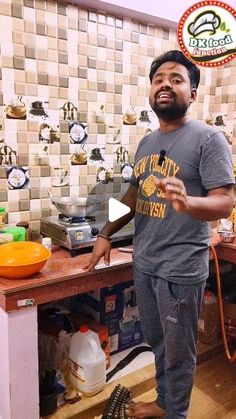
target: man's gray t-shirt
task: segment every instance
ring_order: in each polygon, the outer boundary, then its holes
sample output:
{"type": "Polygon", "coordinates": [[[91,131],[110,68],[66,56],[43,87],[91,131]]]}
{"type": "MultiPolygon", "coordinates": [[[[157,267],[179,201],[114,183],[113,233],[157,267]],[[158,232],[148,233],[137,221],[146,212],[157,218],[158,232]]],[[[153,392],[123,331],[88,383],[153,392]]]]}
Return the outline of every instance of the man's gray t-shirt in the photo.
{"type": "Polygon", "coordinates": [[[192,284],[204,281],[208,275],[209,256],[208,251],[210,240],[211,231],[209,222],[199,220],[189,215],[176,212],[170,203],[163,198],[161,190],[153,189],[149,176],[153,175],[159,178],[166,176],[175,176],[184,181],[188,196],[206,196],[208,190],[217,188],[234,183],[234,176],[230,148],[223,134],[212,127],[198,121],[191,121],[175,130],[168,132],[154,131],[142,139],[136,152],[134,168],[130,183],[138,189],[135,217],[134,251],[133,256],[134,262],[139,270],[168,280],[175,283],[192,284]],[[157,165],[161,149],[166,151],[165,159],[162,166],[157,165]]]}

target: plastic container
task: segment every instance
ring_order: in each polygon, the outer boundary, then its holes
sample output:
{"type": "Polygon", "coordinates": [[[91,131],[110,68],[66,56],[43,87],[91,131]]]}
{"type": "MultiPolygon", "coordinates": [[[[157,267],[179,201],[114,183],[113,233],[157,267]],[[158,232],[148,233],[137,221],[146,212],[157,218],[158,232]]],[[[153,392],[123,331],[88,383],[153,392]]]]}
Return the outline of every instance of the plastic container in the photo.
{"type": "Polygon", "coordinates": [[[31,232],[29,227],[29,223],[26,221],[22,221],[16,224],[17,227],[21,227],[25,228],[25,240],[30,241],[31,239],[31,232]]]}
{"type": "Polygon", "coordinates": [[[13,235],[8,233],[5,233],[4,229],[2,233],[0,230],[0,245],[3,244],[8,243],[13,241],[13,235]]]}
{"type": "Polygon", "coordinates": [[[51,251],[52,247],[52,239],[49,237],[43,237],[42,240],[42,245],[47,248],[47,249],[51,251]]]}
{"type": "Polygon", "coordinates": [[[106,382],[106,358],[100,344],[98,334],[89,329],[86,325],[81,326],[79,331],[74,334],[71,339],[69,355],[70,361],[70,380],[73,387],[88,396],[92,396],[103,390],[106,382]]]}
{"type": "Polygon", "coordinates": [[[1,207],[0,208],[0,228],[3,228],[5,225],[5,208],[1,207]]]}
{"type": "Polygon", "coordinates": [[[25,241],[26,237],[26,231],[24,227],[16,227],[12,226],[14,227],[8,227],[4,228],[5,233],[8,233],[13,235],[13,240],[14,242],[19,241],[25,241]]]}

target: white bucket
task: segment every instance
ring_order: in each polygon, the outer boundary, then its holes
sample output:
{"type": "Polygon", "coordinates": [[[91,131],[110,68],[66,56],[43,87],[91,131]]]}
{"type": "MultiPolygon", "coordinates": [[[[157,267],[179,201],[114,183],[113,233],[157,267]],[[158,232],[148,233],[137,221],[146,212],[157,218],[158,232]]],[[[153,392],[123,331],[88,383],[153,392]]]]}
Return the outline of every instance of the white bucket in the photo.
{"type": "Polygon", "coordinates": [[[74,334],[71,339],[69,356],[70,360],[70,380],[73,387],[88,396],[91,396],[103,390],[106,382],[106,359],[105,354],[101,348],[99,338],[97,334],[91,330],[85,325],[81,326],[79,331],[74,334]]]}

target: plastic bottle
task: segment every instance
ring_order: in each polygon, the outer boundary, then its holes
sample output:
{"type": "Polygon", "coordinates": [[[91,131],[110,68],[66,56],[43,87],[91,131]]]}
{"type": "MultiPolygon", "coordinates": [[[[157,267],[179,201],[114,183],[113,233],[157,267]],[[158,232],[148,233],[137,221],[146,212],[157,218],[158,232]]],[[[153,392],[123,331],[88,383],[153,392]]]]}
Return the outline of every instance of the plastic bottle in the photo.
{"type": "Polygon", "coordinates": [[[101,347],[98,335],[87,327],[87,325],[81,326],[79,331],[74,334],[71,339],[69,355],[70,363],[70,380],[73,387],[88,396],[92,396],[103,390],[106,382],[106,357],[101,347]]]}

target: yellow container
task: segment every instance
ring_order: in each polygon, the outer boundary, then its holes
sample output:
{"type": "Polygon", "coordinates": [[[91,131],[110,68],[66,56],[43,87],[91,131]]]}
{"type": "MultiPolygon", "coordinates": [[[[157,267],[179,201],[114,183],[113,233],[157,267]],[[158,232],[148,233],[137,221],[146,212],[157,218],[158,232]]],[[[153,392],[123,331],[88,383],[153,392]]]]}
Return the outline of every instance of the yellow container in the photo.
{"type": "Polygon", "coordinates": [[[1,207],[0,208],[0,228],[3,228],[5,224],[5,208],[1,207]]]}
{"type": "Polygon", "coordinates": [[[29,277],[41,270],[46,263],[48,259],[51,255],[51,252],[39,243],[26,241],[24,242],[14,242],[0,245],[0,276],[7,278],[12,279],[24,278],[29,277]]]}

